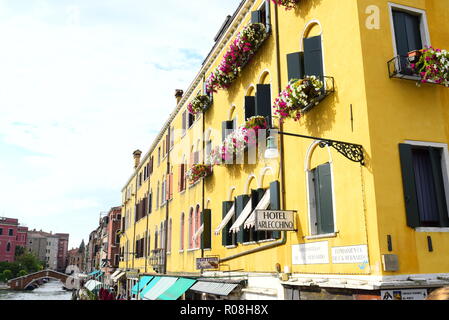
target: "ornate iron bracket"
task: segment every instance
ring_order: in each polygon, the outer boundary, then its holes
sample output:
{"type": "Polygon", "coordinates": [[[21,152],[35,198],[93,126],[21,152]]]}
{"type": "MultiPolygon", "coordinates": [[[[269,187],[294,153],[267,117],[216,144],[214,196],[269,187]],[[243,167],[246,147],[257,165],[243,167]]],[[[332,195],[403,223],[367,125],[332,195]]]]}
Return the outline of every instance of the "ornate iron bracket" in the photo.
{"type": "Polygon", "coordinates": [[[365,165],[365,160],[363,146],[361,145],[340,141],[320,138],[316,137],[302,135],[282,132],[275,130],[279,134],[284,135],[303,138],[309,139],[316,140],[320,141],[320,147],[330,146],[337,150],[337,151],[348,159],[354,162],[360,163],[361,165],[365,165]]]}
{"type": "Polygon", "coordinates": [[[337,150],[337,151],[351,161],[360,163],[364,166],[364,156],[363,147],[360,145],[336,141],[329,140],[325,140],[320,143],[320,147],[330,146],[337,150]]]}

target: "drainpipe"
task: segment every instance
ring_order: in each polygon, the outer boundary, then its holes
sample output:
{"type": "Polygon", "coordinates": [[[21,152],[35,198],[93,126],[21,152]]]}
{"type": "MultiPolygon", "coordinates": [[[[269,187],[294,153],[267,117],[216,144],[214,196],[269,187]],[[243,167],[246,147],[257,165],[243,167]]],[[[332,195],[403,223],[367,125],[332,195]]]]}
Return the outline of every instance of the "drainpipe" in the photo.
{"type": "MultiPolygon", "coordinates": [[[[255,248],[221,259],[220,258],[220,263],[225,262],[239,258],[244,256],[263,251],[281,246],[286,244],[287,240],[287,231],[283,231],[281,239],[277,241],[264,246],[259,247],[255,248]]],[[[281,208],[286,209],[285,182],[285,174],[284,151],[284,140],[283,135],[280,135],[280,175],[282,195],[281,198],[281,208]]],[[[278,9],[275,4],[275,37],[277,61],[277,69],[278,91],[280,94],[281,90],[281,78],[280,57],[279,36],[278,13],[278,9]]],[[[270,1],[268,0],[266,1],[267,5],[267,19],[271,16],[270,5],[270,1]]],[[[282,123],[280,123],[280,129],[283,129],[282,123]]],[[[268,29],[271,30],[271,25],[268,29]]]]}

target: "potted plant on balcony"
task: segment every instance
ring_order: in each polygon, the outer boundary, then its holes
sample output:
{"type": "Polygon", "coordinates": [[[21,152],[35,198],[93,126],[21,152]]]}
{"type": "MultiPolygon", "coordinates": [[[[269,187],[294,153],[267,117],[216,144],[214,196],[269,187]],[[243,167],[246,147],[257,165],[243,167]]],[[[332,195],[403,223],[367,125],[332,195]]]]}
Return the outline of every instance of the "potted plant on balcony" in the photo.
{"type": "Polygon", "coordinates": [[[284,6],[286,10],[289,10],[294,9],[299,2],[299,0],[272,0],[273,3],[280,6],[284,6]]]}
{"type": "Polygon", "coordinates": [[[242,30],[232,42],[219,65],[209,76],[206,81],[206,88],[207,92],[217,92],[218,89],[225,89],[229,88],[233,81],[239,76],[242,69],[252,57],[266,38],[266,29],[264,25],[260,23],[255,23],[247,26],[242,30]]]}
{"type": "Polygon", "coordinates": [[[186,176],[190,183],[193,184],[195,183],[202,178],[209,176],[212,172],[212,167],[211,165],[201,164],[195,164],[186,172],[186,176]]]}
{"type": "Polygon", "coordinates": [[[201,112],[203,112],[207,110],[211,103],[211,98],[207,95],[198,95],[198,96],[194,98],[190,104],[188,106],[188,110],[191,114],[195,115],[201,112]]]}
{"type": "Polygon", "coordinates": [[[449,52],[445,50],[437,49],[431,47],[422,50],[422,54],[419,59],[418,62],[410,64],[410,66],[421,78],[421,83],[434,83],[443,85],[449,88],[449,52]]]}
{"type": "Polygon", "coordinates": [[[291,118],[297,121],[301,118],[303,110],[312,103],[315,101],[313,100],[321,95],[324,83],[315,76],[307,76],[302,80],[291,80],[285,90],[281,92],[279,96],[275,101],[273,108],[275,109],[275,114],[277,114],[282,122],[287,118],[291,118]]]}

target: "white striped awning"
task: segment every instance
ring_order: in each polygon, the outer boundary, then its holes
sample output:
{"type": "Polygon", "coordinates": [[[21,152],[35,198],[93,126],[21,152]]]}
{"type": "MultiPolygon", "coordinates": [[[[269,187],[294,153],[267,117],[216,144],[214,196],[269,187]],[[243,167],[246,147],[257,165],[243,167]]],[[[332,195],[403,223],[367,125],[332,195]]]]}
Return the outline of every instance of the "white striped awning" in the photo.
{"type": "Polygon", "coordinates": [[[192,242],[195,242],[199,236],[203,233],[204,229],[204,224],[202,224],[200,228],[198,230],[194,235],[192,240],[194,241],[192,242]]]}
{"type": "Polygon", "coordinates": [[[219,235],[221,231],[227,224],[231,219],[235,213],[235,202],[232,207],[223,219],[219,226],[215,229],[215,235],[219,235]]]}
{"type": "Polygon", "coordinates": [[[230,233],[235,232],[233,233],[237,233],[238,232],[240,228],[251,213],[252,205],[252,200],[250,199],[246,205],[244,209],[238,217],[235,222],[232,226],[230,230],[230,233]]]}
{"type": "Polygon", "coordinates": [[[147,292],[143,295],[144,300],[155,300],[168,289],[179,279],[176,277],[170,278],[172,277],[163,277],[147,292]]]}
{"type": "Polygon", "coordinates": [[[217,282],[201,281],[197,281],[189,290],[196,291],[211,294],[223,296],[227,296],[240,284],[236,283],[229,283],[217,282]]]}
{"type": "Polygon", "coordinates": [[[248,229],[255,226],[255,220],[256,210],[266,210],[270,204],[270,189],[267,189],[267,190],[262,198],[259,202],[256,207],[251,214],[244,224],[244,228],[248,229]]]}

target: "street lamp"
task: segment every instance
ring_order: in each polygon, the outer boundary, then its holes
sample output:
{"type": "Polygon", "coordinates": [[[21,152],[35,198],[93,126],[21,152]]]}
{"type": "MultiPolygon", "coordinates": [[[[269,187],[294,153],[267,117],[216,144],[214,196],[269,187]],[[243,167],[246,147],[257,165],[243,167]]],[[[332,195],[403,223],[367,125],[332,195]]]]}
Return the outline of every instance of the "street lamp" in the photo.
{"type": "Polygon", "coordinates": [[[267,148],[264,155],[266,159],[275,159],[279,158],[279,153],[277,145],[276,138],[273,136],[271,136],[267,138],[267,148]]]}

